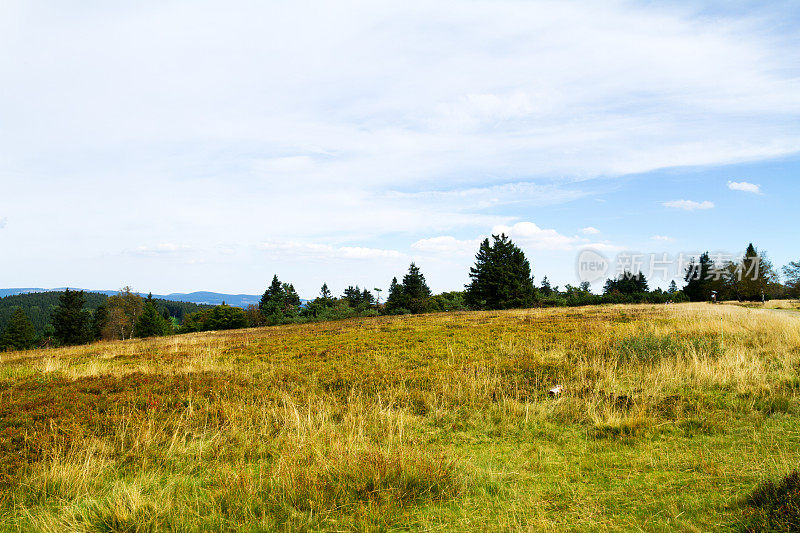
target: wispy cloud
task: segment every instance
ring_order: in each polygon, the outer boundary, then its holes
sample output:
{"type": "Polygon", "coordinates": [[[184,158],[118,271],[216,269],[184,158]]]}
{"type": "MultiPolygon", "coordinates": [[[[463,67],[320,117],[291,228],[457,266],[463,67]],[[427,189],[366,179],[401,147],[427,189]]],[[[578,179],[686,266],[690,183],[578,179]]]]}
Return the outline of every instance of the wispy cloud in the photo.
{"type": "Polygon", "coordinates": [[[191,246],[183,244],[169,243],[162,243],[154,245],[143,245],[131,250],[131,253],[135,255],[149,256],[170,255],[183,254],[192,250],[191,246]]]}
{"type": "Polygon", "coordinates": [[[589,226],[590,227],[585,227],[581,229],[581,233],[585,235],[596,235],[602,233],[597,228],[589,226]]]}
{"type": "Polygon", "coordinates": [[[728,181],[727,185],[729,189],[739,191],[752,193],[757,194],[761,194],[761,190],[760,185],[742,181],[743,182],[728,181]]]}
{"type": "Polygon", "coordinates": [[[459,240],[452,236],[438,236],[419,240],[411,244],[411,249],[417,252],[439,254],[472,254],[476,253],[481,240],[480,238],[463,240],[459,240]]]}
{"type": "Polygon", "coordinates": [[[705,201],[699,202],[691,200],[677,200],[673,201],[662,202],[665,207],[680,209],[689,211],[713,209],[716,205],[710,201],[705,201]]]}
{"type": "Polygon", "coordinates": [[[662,235],[655,235],[651,237],[652,240],[666,242],[670,242],[674,241],[674,238],[668,236],[662,235]]]}
{"type": "Polygon", "coordinates": [[[561,234],[553,229],[543,229],[534,223],[525,221],[527,222],[519,222],[511,226],[502,225],[496,226],[492,229],[492,234],[497,234],[504,233],[509,236],[519,244],[525,247],[533,249],[543,249],[564,250],[571,249],[582,241],[577,237],[571,237],[561,234]]]}
{"type": "Polygon", "coordinates": [[[324,244],[289,241],[271,241],[260,244],[259,248],[272,254],[277,255],[284,259],[310,258],[321,259],[345,259],[364,260],[387,259],[397,259],[405,256],[401,252],[394,250],[349,246],[336,247],[324,244]]]}
{"type": "Polygon", "coordinates": [[[8,221],[7,217],[3,217],[1,218],[0,219],[0,229],[2,229],[6,227],[8,221]]]}

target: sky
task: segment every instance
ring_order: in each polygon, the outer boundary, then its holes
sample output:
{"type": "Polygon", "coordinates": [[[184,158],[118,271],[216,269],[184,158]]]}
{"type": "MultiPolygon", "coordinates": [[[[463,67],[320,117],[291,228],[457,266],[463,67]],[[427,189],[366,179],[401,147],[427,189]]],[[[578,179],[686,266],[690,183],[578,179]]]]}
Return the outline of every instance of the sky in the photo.
{"type": "Polygon", "coordinates": [[[350,284],[384,289],[415,260],[434,292],[463,289],[480,240],[498,232],[507,232],[529,257],[537,284],[546,275],[555,285],[578,284],[577,256],[588,248],[619,264],[637,257],[674,257],[710,250],[735,256],[751,241],[779,267],[800,257],[800,209],[800,5],[795,2],[669,2],[461,0],[383,2],[151,1],[136,2],[3,0],[0,11],[0,287],[72,287],[114,289],[127,285],[159,294],[200,290],[255,294],[262,293],[274,274],[295,285],[302,298],[313,298],[324,281],[337,293],[350,284]]]}

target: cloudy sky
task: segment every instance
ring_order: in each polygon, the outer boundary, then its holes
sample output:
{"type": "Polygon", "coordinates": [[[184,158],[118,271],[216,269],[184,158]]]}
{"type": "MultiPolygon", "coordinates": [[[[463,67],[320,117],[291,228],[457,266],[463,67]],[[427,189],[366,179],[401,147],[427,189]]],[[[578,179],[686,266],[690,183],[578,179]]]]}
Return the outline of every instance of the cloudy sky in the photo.
{"type": "Polygon", "coordinates": [[[611,257],[623,251],[674,253],[710,250],[741,252],[751,240],[779,266],[800,258],[800,186],[800,7],[794,2],[453,1],[224,2],[188,1],[119,2],[3,0],[0,13],[0,287],[76,287],[112,289],[125,285],[158,293],[200,290],[261,293],[274,272],[295,284],[302,297],[313,297],[324,280],[337,292],[349,284],[382,288],[416,260],[434,290],[461,289],[481,237],[504,230],[526,251],[537,279],[576,284],[575,262],[579,251],[589,246],[611,257]]]}

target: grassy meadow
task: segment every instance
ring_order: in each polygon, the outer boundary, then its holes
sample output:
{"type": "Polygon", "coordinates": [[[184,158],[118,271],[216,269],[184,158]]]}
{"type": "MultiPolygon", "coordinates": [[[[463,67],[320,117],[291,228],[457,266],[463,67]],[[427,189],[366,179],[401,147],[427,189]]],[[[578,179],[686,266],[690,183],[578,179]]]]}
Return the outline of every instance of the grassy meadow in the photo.
{"type": "Polygon", "coordinates": [[[94,344],[80,347],[0,354],[0,531],[278,531],[326,530],[527,531],[531,530],[692,531],[763,529],[770,520],[769,511],[747,504],[757,486],[767,480],[779,481],[800,465],[800,315],[725,305],[683,304],[663,306],[639,305],[458,313],[374,318],[94,344]],[[564,387],[561,397],[549,398],[547,391],[558,383],[564,387]]]}

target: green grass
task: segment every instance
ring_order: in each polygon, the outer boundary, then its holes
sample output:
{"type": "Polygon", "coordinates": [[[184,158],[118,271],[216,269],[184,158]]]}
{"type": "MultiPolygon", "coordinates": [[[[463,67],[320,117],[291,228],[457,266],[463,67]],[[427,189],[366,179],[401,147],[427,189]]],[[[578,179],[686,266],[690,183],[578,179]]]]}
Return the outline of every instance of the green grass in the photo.
{"type": "Polygon", "coordinates": [[[399,530],[516,531],[545,530],[632,531],[786,530],[781,505],[795,505],[796,487],[779,482],[800,464],[800,320],[792,316],[737,307],[688,304],[675,306],[625,306],[387,317],[182,336],[153,340],[98,343],[87,347],[0,354],[0,531],[390,531],[399,530]],[[556,383],[565,391],[555,400],[546,393],[556,383]]]}

